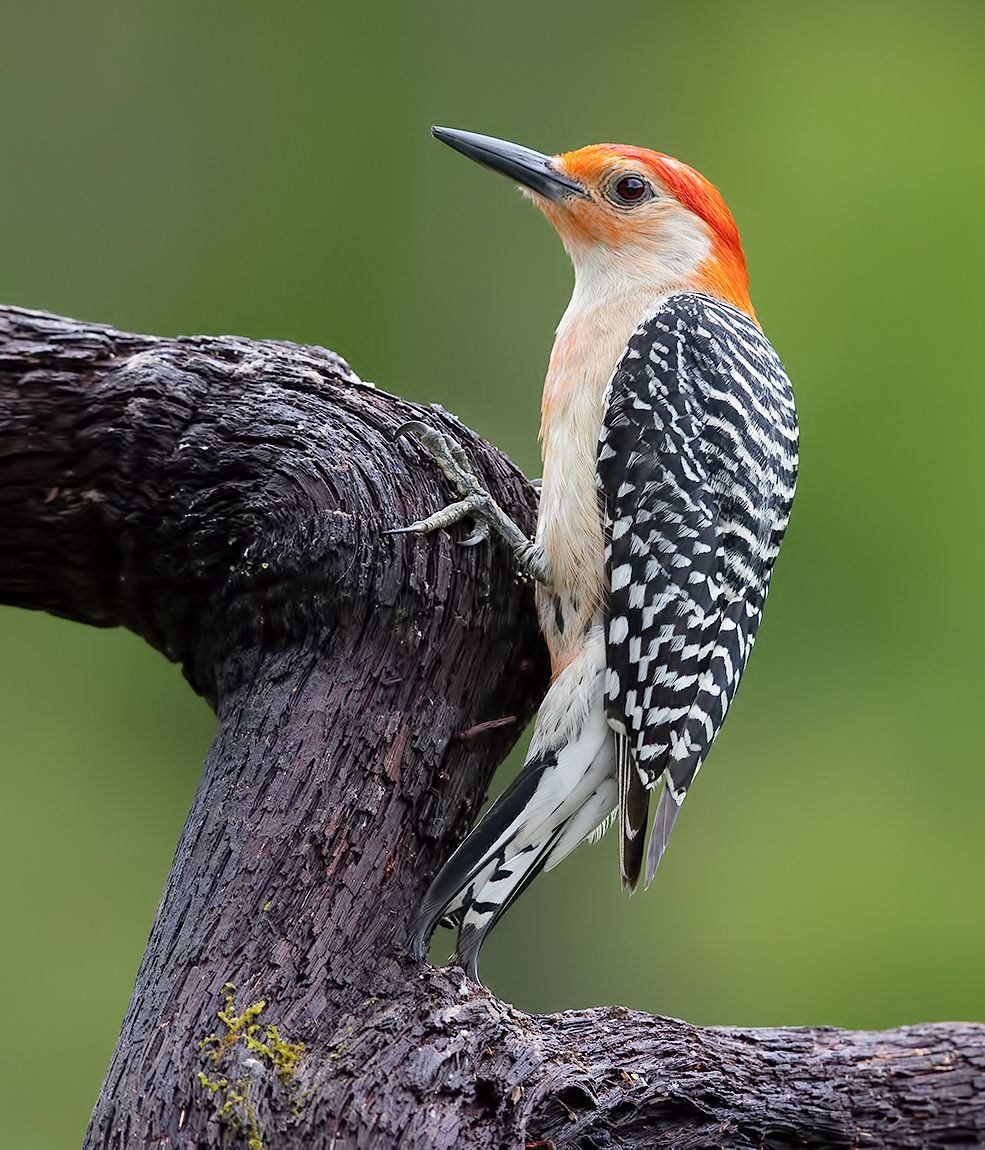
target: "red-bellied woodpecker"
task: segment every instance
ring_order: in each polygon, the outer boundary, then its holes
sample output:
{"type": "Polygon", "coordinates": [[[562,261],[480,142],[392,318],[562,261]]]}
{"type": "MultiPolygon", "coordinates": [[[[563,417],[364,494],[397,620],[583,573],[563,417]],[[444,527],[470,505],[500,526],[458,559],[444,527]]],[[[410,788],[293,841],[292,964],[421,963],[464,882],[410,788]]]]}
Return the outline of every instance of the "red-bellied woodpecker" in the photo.
{"type": "Polygon", "coordinates": [[[435,925],[448,917],[459,927],[457,958],[475,978],[481,942],[503,912],[539,872],[551,869],[584,839],[597,837],[617,817],[623,885],[635,889],[642,869],[650,793],[659,795],[646,854],[645,882],[650,885],[683,800],[725,717],[751,650],[795,490],[798,430],[791,386],[751,307],[745,261],[734,221],[718,191],[693,169],[663,154],[632,146],[598,145],[551,157],[490,137],[436,127],[433,134],[467,156],[514,179],[554,224],[575,266],[575,287],[557,332],[543,393],[543,479],[536,539],[531,542],[478,485],[459,447],[423,424],[408,425],[438,462],[461,498],[454,504],[405,530],[424,533],[468,517],[477,525],[468,543],[496,535],[511,549],[521,570],[537,580],[539,616],[554,670],[523,769],[436,876],[411,926],[411,947],[422,960],[435,925]]]}

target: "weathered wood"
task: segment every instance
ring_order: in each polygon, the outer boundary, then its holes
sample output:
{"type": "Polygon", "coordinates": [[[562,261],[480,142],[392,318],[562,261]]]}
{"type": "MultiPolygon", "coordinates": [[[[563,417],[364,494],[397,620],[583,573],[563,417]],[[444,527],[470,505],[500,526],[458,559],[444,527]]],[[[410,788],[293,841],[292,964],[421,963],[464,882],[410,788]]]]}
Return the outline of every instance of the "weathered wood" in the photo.
{"type": "Polygon", "coordinates": [[[117,1047],[85,1141],[88,1148],[211,1147],[505,1147],[541,1143],[562,1147],[967,1146],[985,1144],[985,1026],[930,1024],[879,1033],[701,1028],[614,1008],[533,1018],[497,1000],[454,970],[423,970],[404,953],[405,924],[428,880],[474,818],[492,771],[519,733],[544,687],[546,670],[528,589],[491,547],[464,551],[443,535],[420,541],[381,534],[438,506],[449,496],[436,470],[412,444],[393,444],[395,426],[417,416],[459,436],[493,493],[530,527],[536,495],[504,457],[439,409],[422,409],[361,384],[342,361],[321,349],[229,338],[154,339],[8,307],[0,315],[0,600],[104,626],[125,624],[183,666],[191,684],[215,706],[220,724],[172,868],[117,1047]]]}

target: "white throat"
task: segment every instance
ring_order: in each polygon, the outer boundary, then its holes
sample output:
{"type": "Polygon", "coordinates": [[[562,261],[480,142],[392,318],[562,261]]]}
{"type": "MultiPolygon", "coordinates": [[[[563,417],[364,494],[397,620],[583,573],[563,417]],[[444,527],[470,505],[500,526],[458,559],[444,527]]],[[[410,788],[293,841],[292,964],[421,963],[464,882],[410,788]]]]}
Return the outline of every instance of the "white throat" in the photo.
{"type": "Polygon", "coordinates": [[[564,243],[576,272],[572,304],[577,296],[622,295],[628,291],[645,293],[654,299],[696,281],[700,270],[712,254],[712,243],[706,225],[690,212],[683,209],[672,209],[665,217],[658,237],[641,239],[631,246],[614,248],[602,243],[564,243]]]}

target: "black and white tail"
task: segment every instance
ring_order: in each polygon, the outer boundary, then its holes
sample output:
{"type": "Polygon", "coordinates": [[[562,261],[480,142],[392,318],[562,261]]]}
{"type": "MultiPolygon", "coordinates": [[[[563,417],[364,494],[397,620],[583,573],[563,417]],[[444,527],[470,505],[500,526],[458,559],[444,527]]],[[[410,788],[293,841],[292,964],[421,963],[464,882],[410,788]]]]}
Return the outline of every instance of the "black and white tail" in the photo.
{"type": "Polygon", "coordinates": [[[542,705],[527,760],[521,772],[437,874],[410,927],[410,943],[415,956],[423,962],[431,934],[441,919],[450,918],[459,925],[456,958],[475,980],[481,943],[507,908],[539,873],[553,868],[584,840],[607,823],[618,802],[614,738],[604,710],[602,642],[592,645],[556,679],[542,705]]]}

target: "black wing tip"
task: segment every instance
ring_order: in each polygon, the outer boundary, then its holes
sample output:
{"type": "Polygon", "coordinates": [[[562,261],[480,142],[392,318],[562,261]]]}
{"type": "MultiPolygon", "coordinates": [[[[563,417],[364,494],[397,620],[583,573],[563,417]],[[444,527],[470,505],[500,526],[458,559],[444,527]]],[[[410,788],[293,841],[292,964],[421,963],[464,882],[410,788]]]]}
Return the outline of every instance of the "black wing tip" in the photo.
{"type": "MultiPolygon", "coordinates": [[[[646,862],[645,888],[649,890],[660,862],[665,852],[680,810],[680,804],[674,797],[668,784],[664,781],[651,829],[646,862]]],[[[684,795],[680,796],[682,803],[684,795]]]]}
{"type": "Polygon", "coordinates": [[[638,828],[635,840],[624,839],[621,845],[620,860],[620,874],[622,889],[631,895],[635,892],[639,884],[644,856],[645,827],[638,828]]]}
{"type": "Polygon", "coordinates": [[[650,794],[643,782],[638,770],[627,737],[616,735],[619,800],[619,853],[622,888],[632,894],[637,888],[644,858],[650,794]]]}
{"type": "Polygon", "coordinates": [[[639,887],[639,882],[640,872],[638,869],[634,875],[630,875],[624,872],[621,875],[621,888],[628,896],[632,896],[636,892],[639,887]]]}

